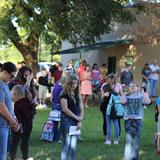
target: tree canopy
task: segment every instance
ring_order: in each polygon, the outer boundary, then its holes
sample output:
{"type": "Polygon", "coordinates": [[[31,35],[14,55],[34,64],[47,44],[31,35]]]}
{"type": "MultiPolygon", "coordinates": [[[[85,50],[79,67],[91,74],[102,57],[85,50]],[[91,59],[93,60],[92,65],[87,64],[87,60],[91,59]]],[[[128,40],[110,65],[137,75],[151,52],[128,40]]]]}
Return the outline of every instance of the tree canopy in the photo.
{"type": "Polygon", "coordinates": [[[0,42],[4,44],[10,43],[10,42],[14,44],[16,48],[20,51],[26,62],[32,69],[37,70],[37,58],[39,42],[40,36],[44,39],[46,44],[50,45],[54,51],[59,51],[62,41],[66,40],[70,42],[75,45],[85,43],[92,43],[103,34],[110,32],[112,27],[111,22],[115,21],[118,22],[131,22],[133,18],[129,9],[126,8],[124,4],[128,2],[128,0],[63,0],[52,0],[54,1],[46,0],[1,0],[0,7],[0,42]]]}

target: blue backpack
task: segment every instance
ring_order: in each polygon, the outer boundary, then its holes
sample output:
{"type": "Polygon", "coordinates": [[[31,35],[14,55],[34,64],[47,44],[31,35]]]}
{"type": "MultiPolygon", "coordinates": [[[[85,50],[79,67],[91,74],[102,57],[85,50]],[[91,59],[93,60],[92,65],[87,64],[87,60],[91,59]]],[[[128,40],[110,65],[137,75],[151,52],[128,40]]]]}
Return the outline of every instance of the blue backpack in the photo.
{"type": "Polygon", "coordinates": [[[120,96],[118,95],[111,94],[111,95],[108,106],[107,107],[107,113],[110,117],[112,119],[122,118],[124,114],[124,107],[121,103],[120,100],[120,96]]]}

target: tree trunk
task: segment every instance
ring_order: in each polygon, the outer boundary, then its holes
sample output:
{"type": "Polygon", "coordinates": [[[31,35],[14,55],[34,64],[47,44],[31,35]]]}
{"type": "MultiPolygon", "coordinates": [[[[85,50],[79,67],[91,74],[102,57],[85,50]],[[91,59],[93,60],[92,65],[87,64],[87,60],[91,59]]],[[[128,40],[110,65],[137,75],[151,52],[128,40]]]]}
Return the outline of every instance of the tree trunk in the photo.
{"type": "Polygon", "coordinates": [[[34,74],[34,76],[35,76],[38,70],[38,40],[39,36],[36,34],[32,32],[29,36],[27,40],[26,39],[25,43],[21,43],[20,41],[13,42],[16,47],[21,53],[25,61],[25,64],[32,69],[32,70],[34,74]]]}

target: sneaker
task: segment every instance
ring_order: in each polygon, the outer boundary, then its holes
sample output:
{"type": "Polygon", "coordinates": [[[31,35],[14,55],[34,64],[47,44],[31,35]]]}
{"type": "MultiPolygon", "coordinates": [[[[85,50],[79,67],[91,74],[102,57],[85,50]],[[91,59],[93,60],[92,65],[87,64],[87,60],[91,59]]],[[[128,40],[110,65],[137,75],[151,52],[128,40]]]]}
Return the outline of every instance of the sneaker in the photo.
{"type": "Polygon", "coordinates": [[[35,160],[31,157],[26,160],[35,160]]]}
{"type": "Polygon", "coordinates": [[[111,145],[111,141],[110,140],[106,140],[104,144],[109,145],[111,145]]]}
{"type": "Polygon", "coordinates": [[[56,142],[61,144],[62,142],[62,140],[59,140],[56,142]]]}
{"type": "Polygon", "coordinates": [[[114,144],[118,145],[120,143],[118,141],[114,140],[114,144]]]}
{"type": "Polygon", "coordinates": [[[84,137],[83,139],[80,135],[78,138],[78,141],[84,141],[84,137]]]}

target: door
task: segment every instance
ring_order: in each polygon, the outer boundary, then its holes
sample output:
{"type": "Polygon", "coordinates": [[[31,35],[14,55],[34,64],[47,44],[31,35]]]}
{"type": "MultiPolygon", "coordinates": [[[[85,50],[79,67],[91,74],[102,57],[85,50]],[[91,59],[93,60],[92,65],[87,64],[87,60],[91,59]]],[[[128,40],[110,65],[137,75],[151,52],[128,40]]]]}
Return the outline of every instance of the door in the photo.
{"type": "Polygon", "coordinates": [[[108,73],[116,73],[116,57],[108,57],[108,73]]]}

